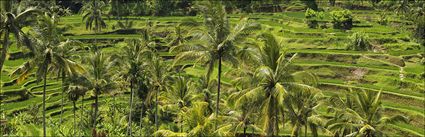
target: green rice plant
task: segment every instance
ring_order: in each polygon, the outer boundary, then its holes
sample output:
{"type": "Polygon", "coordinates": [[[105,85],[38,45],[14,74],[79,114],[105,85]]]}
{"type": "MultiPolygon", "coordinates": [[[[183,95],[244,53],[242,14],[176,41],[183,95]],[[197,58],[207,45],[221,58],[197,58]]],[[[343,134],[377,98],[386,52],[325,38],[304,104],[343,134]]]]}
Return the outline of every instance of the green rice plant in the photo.
{"type": "Polygon", "coordinates": [[[357,33],[353,33],[353,35],[349,37],[350,41],[347,46],[347,50],[365,51],[370,51],[372,50],[372,46],[369,41],[368,38],[368,37],[365,33],[361,32],[355,32],[357,33]]]}

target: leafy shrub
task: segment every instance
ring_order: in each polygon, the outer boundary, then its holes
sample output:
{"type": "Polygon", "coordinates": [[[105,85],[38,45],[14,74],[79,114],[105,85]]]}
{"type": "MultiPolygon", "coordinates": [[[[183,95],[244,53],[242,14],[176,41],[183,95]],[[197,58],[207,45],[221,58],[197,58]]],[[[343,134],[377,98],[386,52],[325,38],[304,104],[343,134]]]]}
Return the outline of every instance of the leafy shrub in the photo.
{"type": "Polygon", "coordinates": [[[309,28],[317,28],[318,24],[318,20],[324,19],[323,18],[323,12],[317,12],[309,8],[308,8],[305,13],[306,21],[307,24],[309,28]]]}
{"type": "Polygon", "coordinates": [[[415,29],[413,33],[413,35],[418,41],[418,42],[422,44],[422,46],[425,46],[425,16],[422,16],[418,18],[415,22],[415,29]]]}
{"type": "Polygon", "coordinates": [[[364,51],[368,51],[372,50],[372,46],[369,41],[367,35],[361,32],[357,32],[350,36],[350,41],[347,46],[348,51],[349,50],[364,51]]]}
{"type": "Polygon", "coordinates": [[[333,26],[334,28],[339,29],[351,29],[352,27],[353,17],[351,11],[347,10],[344,10],[340,11],[333,11],[332,10],[331,15],[333,26]]]}
{"type": "Polygon", "coordinates": [[[379,24],[383,25],[387,25],[388,23],[388,18],[386,14],[385,13],[384,11],[382,14],[381,13],[378,21],[379,24]]]}

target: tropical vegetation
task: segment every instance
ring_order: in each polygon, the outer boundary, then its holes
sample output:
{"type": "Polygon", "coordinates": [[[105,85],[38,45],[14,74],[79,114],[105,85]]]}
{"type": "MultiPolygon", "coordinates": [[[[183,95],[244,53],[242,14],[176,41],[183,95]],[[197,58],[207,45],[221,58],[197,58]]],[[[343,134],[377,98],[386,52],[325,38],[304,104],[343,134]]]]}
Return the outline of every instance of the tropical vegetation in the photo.
{"type": "Polygon", "coordinates": [[[420,0],[382,1],[378,0],[346,1],[324,0],[208,0],[177,0],[173,1],[161,0],[60,0],[44,1],[22,0],[2,0],[0,7],[0,135],[5,136],[236,136],[359,136],[365,137],[386,136],[424,136],[425,117],[424,94],[425,65],[424,24],[425,2],[420,0]]]}

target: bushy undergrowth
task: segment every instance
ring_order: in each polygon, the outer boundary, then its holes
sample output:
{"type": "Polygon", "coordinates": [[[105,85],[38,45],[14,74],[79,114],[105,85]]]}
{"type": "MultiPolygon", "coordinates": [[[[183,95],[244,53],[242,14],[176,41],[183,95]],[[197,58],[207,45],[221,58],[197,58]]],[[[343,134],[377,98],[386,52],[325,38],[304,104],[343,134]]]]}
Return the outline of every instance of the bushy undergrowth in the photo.
{"type": "Polygon", "coordinates": [[[357,33],[353,33],[352,36],[349,37],[350,41],[347,46],[348,51],[349,50],[364,51],[370,51],[372,50],[372,46],[369,41],[368,38],[368,37],[365,33],[361,32],[355,32],[357,33]]]}
{"type": "Polygon", "coordinates": [[[342,10],[338,11],[333,11],[332,10],[331,15],[333,26],[336,29],[347,29],[347,30],[352,28],[353,26],[353,16],[351,12],[352,11],[346,10],[342,10]]]}
{"type": "Polygon", "coordinates": [[[322,20],[324,15],[323,12],[319,12],[311,9],[309,8],[308,8],[305,13],[306,21],[307,24],[309,28],[317,28],[319,24],[319,20],[322,20]]]}

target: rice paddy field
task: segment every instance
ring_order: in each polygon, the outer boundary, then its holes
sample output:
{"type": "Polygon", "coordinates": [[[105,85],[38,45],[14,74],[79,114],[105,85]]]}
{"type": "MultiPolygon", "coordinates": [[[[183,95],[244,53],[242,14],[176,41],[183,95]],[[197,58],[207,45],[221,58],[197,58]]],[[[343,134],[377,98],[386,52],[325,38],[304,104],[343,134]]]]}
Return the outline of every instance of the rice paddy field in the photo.
{"type": "MultiPolygon", "coordinates": [[[[228,13],[227,17],[231,27],[235,25],[244,17],[261,25],[261,29],[253,31],[253,35],[258,35],[266,32],[272,34],[281,45],[281,51],[285,51],[287,55],[296,55],[292,61],[292,70],[310,72],[317,76],[317,83],[316,88],[320,90],[323,97],[344,96],[348,91],[357,92],[380,93],[380,99],[382,107],[382,114],[387,116],[400,115],[408,118],[407,122],[396,122],[384,126],[384,132],[389,136],[425,136],[425,99],[424,72],[425,67],[423,63],[425,47],[411,37],[413,23],[394,13],[388,13],[389,22],[385,25],[378,24],[382,11],[372,10],[356,10],[351,10],[353,18],[353,27],[349,30],[336,29],[332,27],[332,19],[329,13],[325,12],[321,21],[322,28],[309,28],[306,23],[305,10],[297,11],[290,10],[272,13],[228,13]],[[351,42],[351,35],[361,32],[366,35],[368,40],[374,49],[365,51],[347,50],[347,44],[351,42]]],[[[175,61],[179,53],[172,51],[168,43],[173,40],[177,25],[186,20],[193,20],[199,24],[195,26],[182,26],[183,34],[190,37],[197,28],[203,28],[204,16],[124,16],[125,19],[132,22],[132,29],[112,28],[120,19],[103,17],[107,27],[96,33],[86,28],[82,15],[76,14],[60,17],[57,27],[63,29],[63,39],[80,41],[84,47],[88,48],[93,45],[99,48],[106,55],[113,55],[127,46],[130,39],[140,39],[143,35],[139,32],[146,28],[149,22],[153,24],[151,37],[156,44],[155,51],[166,66],[185,66],[181,74],[191,79],[199,79],[207,73],[207,67],[201,64],[197,64],[196,60],[175,61]]],[[[3,135],[33,135],[35,131],[41,134],[42,126],[40,122],[26,125],[20,125],[20,129],[14,129],[18,123],[31,119],[41,119],[41,110],[43,90],[43,81],[37,81],[36,70],[31,71],[27,79],[21,80],[11,74],[32,57],[21,55],[29,53],[28,49],[17,46],[13,41],[8,50],[8,57],[1,71],[1,115],[3,135]]],[[[72,135],[73,109],[73,103],[66,96],[63,106],[61,101],[63,84],[59,74],[47,74],[46,83],[46,107],[47,131],[53,135],[72,135]],[[57,125],[63,108],[63,123],[71,123],[65,126],[57,125]],[[61,134],[53,134],[54,130],[61,131],[61,134]]],[[[130,88],[118,88],[110,92],[100,94],[98,102],[101,115],[109,114],[111,108],[107,106],[113,102],[123,108],[129,107],[130,88]]],[[[235,70],[241,68],[224,61],[222,67],[221,84],[222,100],[223,105],[229,104],[227,98],[233,94],[237,77],[231,74],[235,70]]],[[[166,119],[171,117],[162,112],[166,110],[167,102],[162,97],[159,104],[162,108],[160,117],[160,129],[183,133],[178,130],[178,122],[166,119]],[[169,124],[163,121],[173,121],[169,124]]],[[[82,96],[84,103],[77,102],[77,118],[82,117],[79,113],[82,108],[92,111],[90,105],[95,102],[94,94],[86,94],[82,96]]],[[[293,136],[293,124],[289,121],[279,125],[278,136],[293,136]]],[[[325,119],[332,117],[333,113],[328,112],[329,104],[323,103],[315,109],[315,113],[325,119]]],[[[324,130],[318,130],[318,136],[339,136],[324,130]]],[[[254,131],[248,128],[249,135],[262,135],[267,131],[254,131]]],[[[76,53],[80,56],[88,56],[91,51],[82,49],[76,53]]],[[[155,128],[152,116],[144,126],[155,128]]],[[[232,107],[222,107],[223,115],[232,112],[232,107]]],[[[127,136],[126,128],[122,129],[118,127],[108,129],[119,131],[126,131],[120,135],[127,136]]],[[[217,70],[213,68],[211,80],[217,80],[217,70]]],[[[217,88],[210,91],[214,103],[217,88]]],[[[126,125],[129,118],[116,118],[126,125]]],[[[264,117],[263,113],[258,112],[251,118],[264,117]]],[[[138,128],[139,119],[135,119],[133,127],[138,128]]],[[[186,134],[167,134],[171,136],[189,136],[186,134]]],[[[107,124],[99,123],[100,128],[106,129],[107,124]]],[[[240,128],[236,135],[241,136],[244,130],[240,128]]],[[[77,58],[75,62],[84,62],[85,58],[77,58]]],[[[310,128],[305,135],[314,136],[310,128]]],[[[103,130],[110,136],[115,136],[111,131],[103,130]]],[[[254,122],[258,127],[263,128],[261,122],[254,122]]],[[[122,112],[125,117],[128,112],[124,108],[122,112]]],[[[149,133],[154,136],[155,130],[150,129],[149,133]]],[[[142,130],[133,132],[144,132],[148,133],[148,129],[142,130]]],[[[304,128],[298,136],[304,136],[304,128]]],[[[190,132],[189,125],[183,130],[190,132]]],[[[254,36],[246,36],[255,41],[254,36]]],[[[143,102],[136,97],[135,102],[143,102]]],[[[107,119],[105,115],[100,121],[107,119]]],[[[16,38],[11,35],[11,41],[16,38]]],[[[138,109],[135,115],[140,115],[138,109]]],[[[89,134],[91,129],[84,132],[89,134]]],[[[260,109],[254,107],[250,109],[260,109]]]]}

